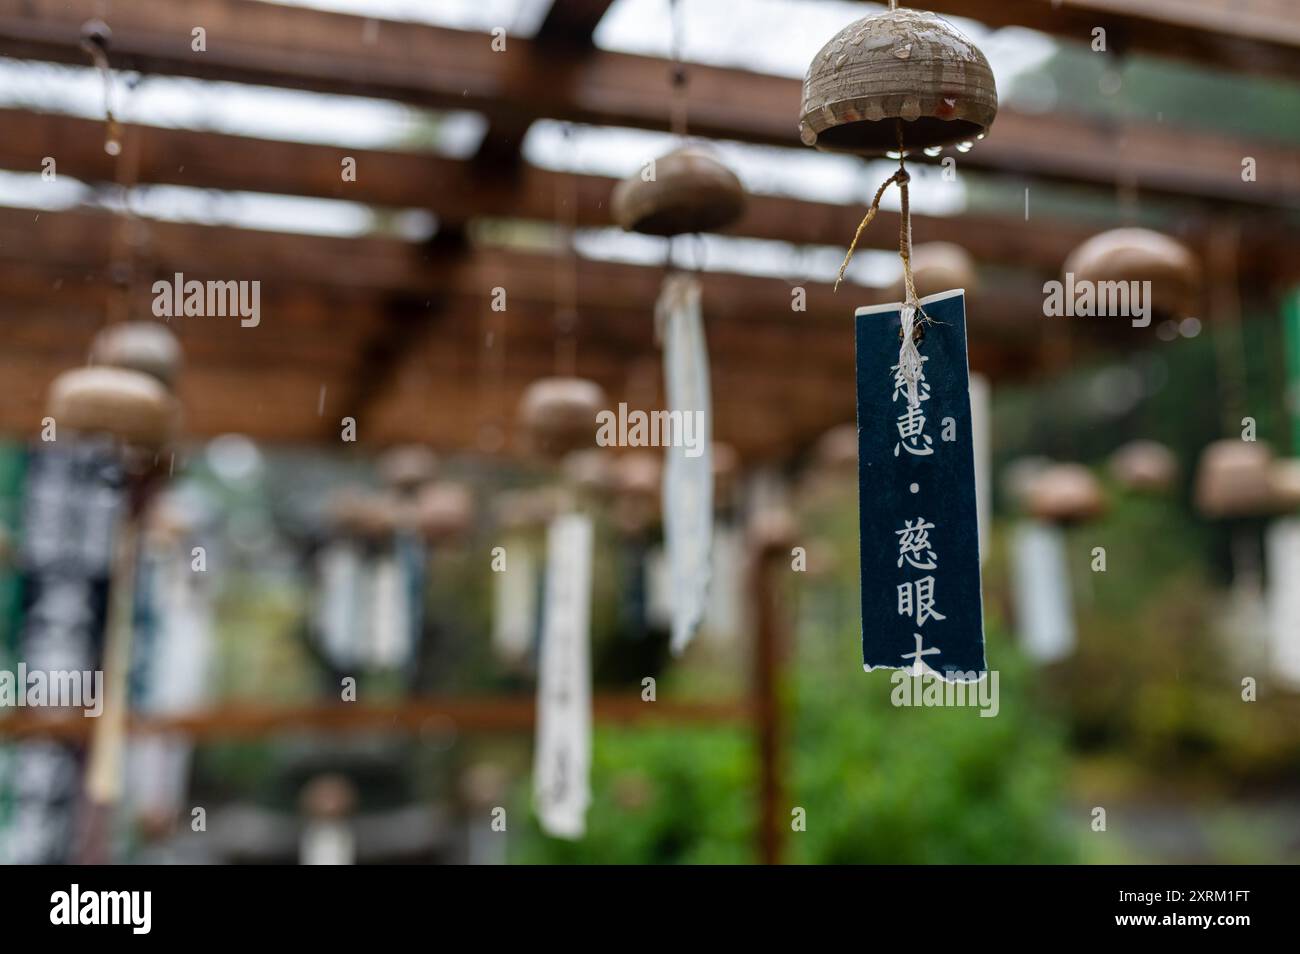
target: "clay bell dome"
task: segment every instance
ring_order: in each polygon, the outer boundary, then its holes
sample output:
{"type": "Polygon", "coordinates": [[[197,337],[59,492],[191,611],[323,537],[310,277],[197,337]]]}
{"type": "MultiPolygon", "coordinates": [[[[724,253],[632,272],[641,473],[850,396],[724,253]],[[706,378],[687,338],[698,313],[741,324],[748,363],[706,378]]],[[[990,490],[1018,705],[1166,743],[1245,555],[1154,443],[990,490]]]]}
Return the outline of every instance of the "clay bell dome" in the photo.
{"type": "Polygon", "coordinates": [[[947,21],[929,12],[899,9],[855,21],[843,29],[814,57],[804,81],[800,117],[800,135],[804,144],[826,151],[878,155],[898,148],[898,120],[903,120],[903,148],[915,150],[974,140],[986,133],[997,114],[998,100],[993,74],[983,53],[947,21]]]}
{"type": "Polygon", "coordinates": [[[717,159],[705,151],[695,147],[681,147],[655,160],[652,179],[641,170],[615,186],[611,198],[611,209],[614,221],[626,230],[661,236],[718,231],[739,219],[745,209],[745,193],[737,176],[717,159]]]}
{"type": "Polygon", "coordinates": [[[1199,285],[1199,264],[1192,252],[1181,243],[1162,233],[1140,228],[1122,228],[1101,233],[1087,240],[1072,252],[1065,262],[1063,272],[1074,277],[1074,282],[1151,282],[1151,307],[1156,314],[1166,317],[1186,316],[1195,312],[1199,285]]]}
{"type": "Polygon", "coordinates": [[[1179,469],[1177,460],[1172,450],[1159,442],[1148,440],[1135,440],[1124,445],[1115,451],[1109,462],[1110,473],[1120,485],[1130,490],[1148,492],[1161,492],[1169,490],[1177,478],[1179,469]]]}
{"type": "Polygon", "coordinates": [[[430,482],[436,477],[438,469],[438,458],[431,449],[422,445],[401,445],[387,450],[378,460],[377,467],[380,478],[387,486],[402,493],[409,493],[430,482]]]}
{"type": "Polygon", "coordinates": [[[415,507],[416,521],[420,531],[430,541],[439,542],[463,536],[471,528],[475,513],[474,498],[467,487],[459,483],[441,482],[426,487],[420,494],[415,507]]]}
{"type": "MultiPolygon", "coordinates": [[[[976,267],[970,254],[961,246],[954,243],[938,241],[916,245],[912,251],[912,271],[917,294],[921,297],[955,289],[964,289],[970,294],[978,284],[976,267]]],[[[902,274],[888,289],[892,300],[903,300],[905,293],[904,282],[902,274]]]]}
{"type": "Polygon", "coordinates": [[[368,540],[384,539],[394,533],[402,521],[402,515],[398,502],[386,496],[376,495],[359,488],[348,488],[332,496],[327,505],[328,517],[337,530],[347,536],[368,540]]]}
{"type": "Polygon", "coordinates": [[[1279,512],[1293,512],[1300,509],[1300,459],[1291,458],[1276,461],[1270,471],[1271,492],[1275,509],[1279,512]]]}
{"type": "Polygon", "coordinates": [[[857,424],[843,424],[830,429],[819,438],[814,450],[815,466],[823,472],[848,476],[856,476],[858,469],[859,436],[857,424]]]}
{"type": "Polygon", "coordinates": [[[1272,472],[1274,458],[1272,450],[1267,444],[1236,439],[1224,439],[1212,443],[1202,453],[1197,470],[1194,496],[1197,508],[1205,515],[1212,518],[1255,516],[1269,513],[1274,507],[1274,498],[1272,472]]]}
{"type": "Polygon", "coordinates": [[[1080,523],[1100,516],[1105,511],[1106,501],[1099,482],[1089,469],[1079,464],[1051,464],[1033,478],[1026,491],[1026,507],[1032,515],[1041,519],[1064,524],[1080,523]]]}
{"type": "Polygon", "coordinates": [[[57,429],[80,434],[106,433],[131,446],[155,450],[167,443],[174,433],[178,417],[178,407],[173,397],[157,379],[140,371],[111,367],[87,367],[64,372],[51,383],[47,399],[47,414],[54,419],[57,429]]]}
{"type": "Polygon", "coordinates": [[[616,479],[613,466],[613,457],[606,449],[590,448],[573,452],[565,457],[562,463],[564,475],[571,484],[583,492],[602,497],[612,492],[615,488],[616,479]]]}
{"type": "Polygon", "coordinates": [[[602,387],[589,380],[565,377],[554,377],[536,380],[526,390],[521,401],[520,419],[531,448],[544,456],[560,458],[572,451],[595,447],[596,414],[607,405],[602,387]]]}
{"type": "Polygon", "coordinates": [[[97,334],[92,343],[90,355],[91,363],[138,371],[154,377],[169,389],[173,387],[182,362],[181,348],[174,334],[161,323],[150,321],[130,321],[109,326],[97,334]]]}

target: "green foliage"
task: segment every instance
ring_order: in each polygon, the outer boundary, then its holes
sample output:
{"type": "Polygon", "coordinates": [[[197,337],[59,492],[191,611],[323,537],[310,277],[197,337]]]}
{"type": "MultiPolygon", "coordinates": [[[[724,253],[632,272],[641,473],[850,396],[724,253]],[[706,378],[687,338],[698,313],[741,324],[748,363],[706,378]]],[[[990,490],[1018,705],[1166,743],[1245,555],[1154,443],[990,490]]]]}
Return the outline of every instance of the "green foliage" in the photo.
{"type": "Polygon", "coordinates": [[[744,863],[754,860],[755,802],[754,768],[750,738],[744,730],[679,728],[600,729],[596,732],[592,771],[592,804],[587,816],[588,830],[585,838],[575,843],[543,836],[532,813],[523,810],[530,802],[528,791],[519,791],[512,819],[528,816],[520,834],[512,836],[512,863],[660,864],[665,863],[744,863]]]}
{"type": "Polygon", "coordinates": [[[811,863],[1059,863],[1071,860],[1071,853],[1055,819],[1065,765],[1059,732],[1035,710],[1028,697],[1032,673],[999,641],[989,648],[990,665],[999,670],[1000,709],[995,717],[980,717],[978,707],[952,708],[894,707],[889,700],[893,685],[888,673],[846,669],[800,673],[790,799],[807,812],[807,831],[789,834],[790,860],[811,863]]]}

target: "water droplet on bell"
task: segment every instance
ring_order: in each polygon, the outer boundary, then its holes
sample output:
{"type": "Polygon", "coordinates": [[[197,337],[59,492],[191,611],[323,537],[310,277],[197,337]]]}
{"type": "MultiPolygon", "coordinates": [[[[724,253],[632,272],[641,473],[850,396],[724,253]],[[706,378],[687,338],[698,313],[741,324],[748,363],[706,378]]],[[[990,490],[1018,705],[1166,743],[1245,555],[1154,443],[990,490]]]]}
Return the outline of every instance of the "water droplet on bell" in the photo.
{"type": "Polygon", "coordinates": [[[961,153],[967,153],[971,151],[973,147],[973,143],[970,141],[964,141],[956,145],[957,151],[961,153]]]}
{"type": "Polygon", "coordinates": [[[890,150],[885,153],[886,158],[893,160],[897,160],[901,158],[900,152],[896,150],[890,150]]]}
{"type": "Polygon", "coordinates": [[[924,154],[929,157],[936,157],[941,154],[942,148],[938,146],[932,146],[924,149],[924,154]]]}
{"type": "Polygon", "coordinates": [[[800,122],[800,138],[802,143],[807,146],[814,146],[817,140],[817,134],[806,122],[800,122]]]}
{"type": "Polygon", "coordinates": [[[986,133],[982,132],[976,137],[977,141],[983,141],[986,137],[986,133]]]}

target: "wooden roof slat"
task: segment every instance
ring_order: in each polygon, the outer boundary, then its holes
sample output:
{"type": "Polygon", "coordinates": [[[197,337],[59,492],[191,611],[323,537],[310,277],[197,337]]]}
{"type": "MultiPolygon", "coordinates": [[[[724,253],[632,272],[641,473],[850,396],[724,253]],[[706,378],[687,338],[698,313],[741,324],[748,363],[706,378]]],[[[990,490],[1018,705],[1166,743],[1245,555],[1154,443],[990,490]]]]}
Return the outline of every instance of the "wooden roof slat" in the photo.
{"type": "MultiPolygon", "coordinates": [[[[670,97],[666,95],[666,60],[599,50],[579,59],[512,36],[505,52],[494,52],[490,35],[242,0],[192,0],[184,5],[138,0],[117,0],[111,11],[114,65],[145,71],[394,99],[423,106],[482,110],[491,118],[554,118],[607,125],[667,129],[670,125],[670,97]],[[209,48],[198,54],[190,48],[193,24],[205,24],[209,48]]],[[[1300,157],[1287,144],[1238,140],[1190,130],[1156,134],[1147,122],[1089,119],[1064,114],[1026,115],[1003,109],[990,137],[957,160],[962,167],[1111,186],[1124,174],[1143,190],[1253,203],[1300,206],[1300,157]],[[1258,180],[1242,183],[1240,160],[1247,155],[1258,160],[1258,180]]],[[[693,134],[767,144],[796,145],[800,80],[692,64],[687,94],[693,134]]],[[[0,0],[0,54],[85,64],[79,33],[82,22],[101,13],[96,0],[0,0]]]]}
{"type": "Polygon", "coordinates": [[[1107,31],[1108,51],[1119,53],[1144,53],[1190,60],[1198,65],[1295,80],[1300,79],[1300,19],[1291,0],[930,0],[924,5],[935,12],[977,20],[991,27],[1022,26],[1068,40],[1091,44],[1093,29],[1100,27],[1107,31]]]}

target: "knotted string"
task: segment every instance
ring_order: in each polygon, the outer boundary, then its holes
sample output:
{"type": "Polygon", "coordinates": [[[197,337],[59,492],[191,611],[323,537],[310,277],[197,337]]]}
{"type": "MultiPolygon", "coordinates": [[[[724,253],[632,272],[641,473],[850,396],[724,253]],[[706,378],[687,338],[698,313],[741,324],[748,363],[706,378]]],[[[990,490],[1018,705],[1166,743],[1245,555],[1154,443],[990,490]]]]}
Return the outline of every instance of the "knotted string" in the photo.
{"type": "Polygon", "coordinates": [[[902,128],[902,120],[897,121],[899,169],[880,186],[857,229],[839,271],[833,290],[838,290],[861,235],[879,211],[880,202],[886,189],[892,184],[897,184],[900,192],[900,223],[899,252],[903,267],[904,287],[904,301],[900,312],[902,341],[899,354],[898,370],[907,391],[909,408],[919,405],[918,383],[922,373],[922,361],[917,344],[919,330],[916,326],[917,314],[924,321],[928,321],[917,294],[911,264],[911,232],[909,188],[910,176],[905,167],[902,128]]]}

